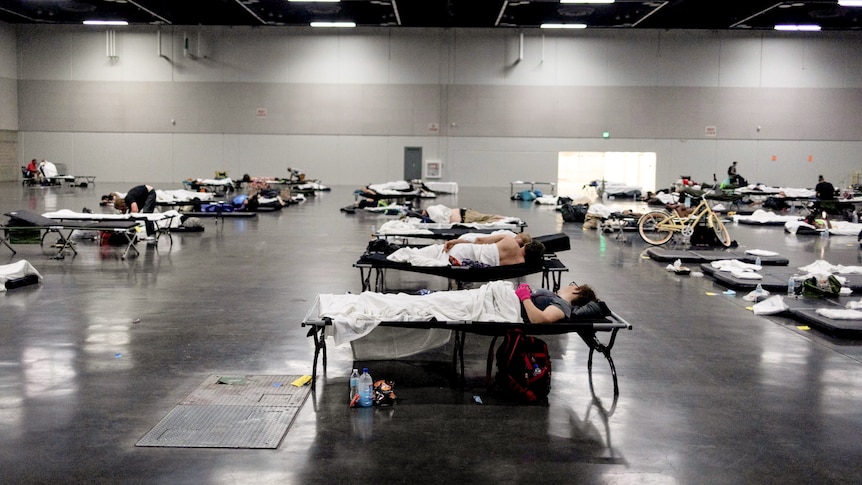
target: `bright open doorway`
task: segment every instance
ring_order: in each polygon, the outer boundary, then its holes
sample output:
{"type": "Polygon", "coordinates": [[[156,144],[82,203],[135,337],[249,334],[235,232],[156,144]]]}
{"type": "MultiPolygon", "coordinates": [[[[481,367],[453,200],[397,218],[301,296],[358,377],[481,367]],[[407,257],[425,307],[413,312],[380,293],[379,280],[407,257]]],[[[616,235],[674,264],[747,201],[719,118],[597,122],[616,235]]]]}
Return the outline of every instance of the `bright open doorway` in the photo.
{"type": "Polygon", "coordinates": [[[571,197],[576,200],[584,197],[592,200],[597,194],[596,187],[590,186],[594,182],[600,186],[604,180],[606,186],[639,188],[642,196],[649,191],[655,192],[656,176],[656,154],[652,152],[560,152],[558,158],[558,195],[571,197]]]}

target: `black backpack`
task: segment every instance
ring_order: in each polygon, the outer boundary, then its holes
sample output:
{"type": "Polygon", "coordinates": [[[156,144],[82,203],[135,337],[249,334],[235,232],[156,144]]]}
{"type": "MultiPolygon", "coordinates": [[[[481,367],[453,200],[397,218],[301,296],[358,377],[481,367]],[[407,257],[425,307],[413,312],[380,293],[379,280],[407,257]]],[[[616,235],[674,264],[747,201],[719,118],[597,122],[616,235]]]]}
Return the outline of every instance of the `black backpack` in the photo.
{"type": "MultiPolygon", "coordinates": [[[[503,341],[496,351],[497,371],[495,380],[500,389],[509,396],[519,401],[527,403],[535,403],[545,400],[550,392],[551,382],[551,362],[547,345],[543,340],[525,334],[520,330],[511,330],[506,333],[503,341]]],[[[493,360],[493,341],[489,353],[486,377],[490,383],[490,377],[493,360]]]]}
{"type": "Polygon", "coordinates": [[[566,202],[560,206],[560,209],[564,222],[584,222],[588,211],[589,206],[586,204],[573,204],[566,202]]]}

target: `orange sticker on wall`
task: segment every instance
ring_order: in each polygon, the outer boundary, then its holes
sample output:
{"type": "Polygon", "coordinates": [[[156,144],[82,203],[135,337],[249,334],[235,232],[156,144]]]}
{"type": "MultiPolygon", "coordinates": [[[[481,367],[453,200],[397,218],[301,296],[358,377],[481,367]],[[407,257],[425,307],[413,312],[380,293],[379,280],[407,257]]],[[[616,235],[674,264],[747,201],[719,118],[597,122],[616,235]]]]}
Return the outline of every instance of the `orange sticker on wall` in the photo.
{"type": "Polygon", "coordinates": [[[810,155],[808,157],[808,162],[813,162],[813,157],[814,156],[810,155]]]}
{"type": "Polygon", "coordinates": [[[773,155],[772,154],[771,160],[773,161],[777,161],[777,156],[773,155]]]}

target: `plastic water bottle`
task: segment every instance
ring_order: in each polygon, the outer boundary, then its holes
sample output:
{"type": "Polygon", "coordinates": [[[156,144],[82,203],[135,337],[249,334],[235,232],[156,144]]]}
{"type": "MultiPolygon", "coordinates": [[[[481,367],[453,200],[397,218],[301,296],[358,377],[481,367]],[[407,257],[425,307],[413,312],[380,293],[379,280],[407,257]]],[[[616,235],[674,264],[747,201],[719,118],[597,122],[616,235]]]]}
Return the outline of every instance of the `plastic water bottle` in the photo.
{"type": "Polygon", "coordinates": [[[349,381],[350,385],[350,392],[349,396],[350,400],[349,403],[353,404],[359,393],[359,374],[358,369],[354,368],[351,373],[349,381]]]}
{"type": "Polygon", "coordinates": [[[363,368],[362,373],[359,377],[358,381],[359,399],[358,403],[359,407],[371,407],[373,404],[373,381],[371,376],[368,371],[368,368],[363,368]]]}
{"type": "Polygon", "coordinates": [[[760,256],[757,256],[755,261],[755,265],[757,266],[761,266],[761,261],[762,263],[760,256]]]}
{"type": "Polygon", "coordinates": [[[795,288],[796,280],[795,282],[796,275],[792,276],[794,277],[789,278],[787,286],[787,295],[791,297],[795,297],[795,288]]]}
{"type": "Polygon", "coordinates": [[[533,360],[532,364],[533,368],[533,376],[537,376],[541,374],[541,370],[538,364],[533,360]]]}

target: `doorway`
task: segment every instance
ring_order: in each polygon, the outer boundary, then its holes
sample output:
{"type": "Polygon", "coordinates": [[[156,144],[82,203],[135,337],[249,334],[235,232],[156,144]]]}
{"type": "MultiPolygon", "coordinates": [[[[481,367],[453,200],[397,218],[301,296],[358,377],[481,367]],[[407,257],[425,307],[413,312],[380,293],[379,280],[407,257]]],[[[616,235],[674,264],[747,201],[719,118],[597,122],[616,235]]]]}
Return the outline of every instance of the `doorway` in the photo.
{"type": "Polygon", "coordinates": [[[558,156],[558,194],[576,199],[581,198],[595,199],[601,183],[638,187],[644,195],[647,191],[655,192],[656,170],[656,152],[560,152],[558,156]]]}
{"type": "Polygon", "coordinates": [[[404,147],[404,180],[409,181],[422,179],[422,147],[404,147]]]}

